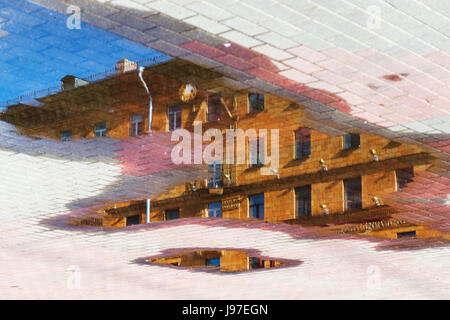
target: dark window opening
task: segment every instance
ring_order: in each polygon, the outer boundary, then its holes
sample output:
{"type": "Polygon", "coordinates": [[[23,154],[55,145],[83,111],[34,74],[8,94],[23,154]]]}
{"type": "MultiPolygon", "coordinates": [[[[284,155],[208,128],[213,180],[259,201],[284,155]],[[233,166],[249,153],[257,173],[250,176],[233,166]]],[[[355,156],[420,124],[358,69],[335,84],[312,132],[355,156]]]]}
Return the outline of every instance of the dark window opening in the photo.
{"type": "Polygon", "coordinates": [[[361,192],[362,194],[361,181],[361,177],[353,179],[348,179],[344,180],[345,205],[345,209],[347,210],[356,209],[362,209],[362,199],[361,192]]]}
{"type": "Polygon", "coordinates": [[[168,129],[169,131],[173,131],[181,128],[181,122],[182,106],[180,105],[172,105],[174,106],[169,106],[168,111],[168,129]]]}
{"type": "Polygon", "coordinates": [[[261,138],[257,139],[259,140],[250,140],[249,143],[249,158],[250,166],[252,167],[256,167],[263,166],[265,162],[265,139],[261,138]]]}
{"type": "Polygon", "coordinates": [[[126,226],[134,225],[139,224],[140,224],[140,215],[132,215],[134,216],[130,216],[126,217],[126,226]]]}
{"type": "Polygon", "coordinates": [[[414,175],[414,171],[412,167],[407,168],[397,169],[396,168],[396,172],[397,190],[400,190],[406,187],[408,183],[412,182],[413,180],[414,175]]]}
{"type": "Polygon", "coordinates": [[[295,158],[297,159],[305,157],[308,157],[311,153],[311,139],[310,130],[307,128],[301,128],[303,129],[296,130],[295,133],[295,158]]]}
{"type": "Polygon", "coordinates": [[[360,135],[358,134],[350,133],[343,136],[344,148],[344,150],[351,149],[359,148],[360,146],[360,135]]]}
{"type": "Polygon", "coordinates": [[[220,257],[218,258],[205,259],[205,265],[207,266],[211,266],[220,267],[220,257]]]}
{"type": "Polygon", "coordinates": [[[250,269],[254,269],[263,268],[263,260],[261,258],[251,257],[249,259],[250,269]]]}
{"type": "Polygon", "coordinates": [[[249,93],[248,95],[249,101],[249,112],[260,111],[264,110],[264,94],[253,93],[249,93]]]}
{"type": "Polygon", "coordinates": [[[249,197],[249,212],[250,218],[255,218],[263,220],[264,218],[264,193],[260,193],[262,194],[258,194],[250,196],[249,197]]]}
{"type": "Polygon", "coordinates": [[[213,95],[208,97],[207,122],[208,121],[209,122],[213,121],[217,121],[220,120],[222,107],[221,96],[217,94],[218,95],[213,95]]]}
{"type": "Polygon", "coordinates": [[[169,210],[166,210],[165,214],[166,220],[170,220],[180,218],[180,213],[179,209],[173,209],[169,210]]]}
{"type": "Polygon", "coordinates": [[[136,114],[131,117],[130,124],[130,136],[133,137],[141,136],[143,132],[143,121],[142,114],[136,114]]]}
{"type": "Polygon", "coordinates": [[[214,162],[213,164],[209,165],[209,172],[213,174],[212,178],[209,179],[208,183],[208,187],[211,188],[218,188],[222,187],[223,183],[222,178],[222,165],[219,163],[214,162]]]}
{"type": "Polygon", "coordinates": [[[415,237],[416,235],[416,231],[414,230],[415,231],[401,232],[397,233],[397,238],[398,238],[415,237]]]}
{"type": "Polygon", "coordinates": [[[70,141],[72,136],[72,130],[67,130],[69,131],[63,131],[61,134],[61,141],[70,141]]]}
{"type": "Polygon", "coordinates": [[[106,136],[106,122],[102,122],[102,123],[95,124],[94,129],[94,135],[97,137],[101,137],[106,136]]]}
{"type": "Polygon", "coordinates": [[[311,185],[307,185],[309,186],[300,187],[295,189],[296,205],[296,217],[307,216],[311,216],[311,185]]]}

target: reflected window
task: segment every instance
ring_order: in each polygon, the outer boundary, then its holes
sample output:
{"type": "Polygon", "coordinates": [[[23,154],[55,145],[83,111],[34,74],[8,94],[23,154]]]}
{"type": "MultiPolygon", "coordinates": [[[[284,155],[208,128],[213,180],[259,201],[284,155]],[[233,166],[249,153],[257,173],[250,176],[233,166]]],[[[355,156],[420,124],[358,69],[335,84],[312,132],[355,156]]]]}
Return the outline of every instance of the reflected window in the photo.
{"type": "Polygon", "coordinates": [[[215,162],[213,164],[209,165],[209,172],[212,173],[212,178],[209,179],[208,183],[208,187],[211,188],[218,188],[222,187],[223,183],[222,182],[222,164],[215,162]]]}
{"type": "Polygon", "coordinates": [[[63,131],[61,134],[61,141],[70,141],[72,136],[72,130],[66,130],[68,131],[63,131]]]}
{"type": "Polygon", "coordinates": [[[307,186],[300,187],[295,189],[296,207],[296,217],[309,216],[311,216],[311,185],[307,185],[307,186]]]}
{"type": "Polygon", "coordinates": [[[248,142],[249,146],[248,151],[249,149],[249,159],[250,167],[254,167],[263,166],[265,161],[265,140],[264,138],[260,138],[255,140],[251,140],[248,142]]]}
{"type": "Polygon", "coordinates": [[[169,210],[166,210],[165,215],[166,220],[171,220],[180,218],[180,210],[178,209],[173,209],[169,210]]]}
{"type": "Polygon", "coordinates": [[[349,179],[345,179],[344,182],[345,204],[345,209],[347,210],[356,209],[360,209],[362,208],[361,185],[361,177],[357,177],[359,178],[349,179]]]}
{"type": "Polygon", "coordinates": [[[218,202],[216,202],[208,204],[208,217],[214,217],[218,218],[222,217],[222,206],[220,201],[218,202]]]}
{"type": "Polygon", "coordinates": [[[360,134],[350,133],[343,136],[343,146],[344,150],[351,149],[355,149],[360,147],[360,134]]]}
{"type": "Polygon", "coordinates": [[[296,130],[295,133],[295,155],[296,159],[307,157],[311,154],[311,139],[310,130],[307,128],[301,128],[303,129],[296,130]]]}
{"type": "Polygon", "coordinates": [[[102,123],[95,124],[94,129],[94,135],[97,137],[101,137],[106,136],[106,122],[102,122],[102,123]]]}
{"type": "Polygon", "coordinates": [[[412,182],[413,180],[414,175],[414,171],[412,167],[407,168],[397,169],[395,170],[396,174],[397,190],[400,190],[406,187],[408,183],[412,182]]]}
{"type": "Polygon", "coordinates": [[[172,105],[174,106],[169,106],[168,111],[168,129],[169,131],[173,131],[181,128],[181,122],[182,106],[180,105],[172,105]]]}
{"type": "Polygon", "coordinates": [[[262,194],[258,194],[250,196],[249,197],[249,214],[250,218],[254,218],[263,220],[264,218],[264,193],[260,193],[262,194]]]}
{"type": "Polygon", "coordinates": [[[264,94],[253,93],[249,93],[248,95],[249,103],[249,112],[260,111],[264,110],[264,94]]]}
{"type": "Polygon", "coordinates": [[[205,259],[205,265],[207,266],[211,266],[220,267],[220,257],[217,258],[205,259]]]}
{"type": "Polygon", "coordinates": [[[220,120],[222,107],[221,96],[217,94],[208,97],[207,121],[209,122],[214,121],[220,120]]]}
{"type": "Polygon", "coordinates": [[[141,114],[132,115],[132,116],[130,120],[130,136],[133,137],[141,136],[143,133],[143,119],[142,114],[141,114]]]}
{"type": "Polygon", "coordinates": [[[126,217],[126,226],[134,225],[139,224],[140,224],[140,215],[132,215],[134,216],[130,216],[126,217]]]}

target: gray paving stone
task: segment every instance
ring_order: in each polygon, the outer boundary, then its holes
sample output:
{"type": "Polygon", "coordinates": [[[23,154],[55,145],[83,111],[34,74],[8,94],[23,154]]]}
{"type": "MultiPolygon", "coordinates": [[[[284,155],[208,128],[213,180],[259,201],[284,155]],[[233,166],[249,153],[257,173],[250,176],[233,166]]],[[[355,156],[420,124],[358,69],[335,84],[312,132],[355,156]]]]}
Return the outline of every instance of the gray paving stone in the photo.
{"type": "Polygon", "coordinates": [[[157,40],[157,38],[151,36],[145,33],[140,32],[134,29],[130,28],[126,26],[119,25],[119,26],[112,29],[110,31],[116,34],[137,42],[142,43],[146,43],[157,40]]]}
{"type": "Polygon", "coordinates": [[[197,28],[193,28],[193,29],[181,33],[182,35],[187,37],[193,40],[196,40],[207,45],[215,47],[222,44],[226,43],[227,41],[217,36],[212,35],[202,30],[197,28]]]}
{"type": "Polygon", "coordinates": [[[130,14],[129,14],[122,11],[108,16],[108,19],[112,20],[121,24],[125,25],[143,32],[145,31],[156,27],[155,24],[146,19],[145,20],[130,14]]]}
{"type": "Polygon", "coordinates": [[[186,56],[191,54],[191,51],[184,49],[180,47],[164,41],[162,40],[157,40],[152,42],[146,43],[146,47],[147,46],[154,49],[164,53],[173,57],[181,57],[186,56]]]}
{"type": "Polygon", "coordinates": [[[192,30],[194,27],[188,24],[170,17],[160,13],[154,15],[152,15],[146,18],[146,20],[148,20],[156,25],[175,32],[185,32],[189,30],[192,30]]]}
{"type": "Polygon", "coordinates": [[[171,31],[169,31],[159,27],[155,27],[145,32],[146,34],[151,36],[152,37],[163,40],[170,43],[177,45],[191,41],[190,40],[190,39],[179,34],[171,31]]]}
{"type": "Polygon", "coordinates": [[[119,10],[106,5],[104,5],[96,1],[84,0],[65,0],[66,3],[71,5],[75,5],[79,7],[84,11],[88,11],[99,16],[101,16],[105,17],[112,14],[119,12],[119,10]]]}
{"type": "Polygon", "coordinates": [[[120,24],[116,22],[109,20],[111,19],[101,17],[87,12],[84,12],[81,16],[81,18],[83,22],[88,24],[105,30],[109,30],[115,28],[120,27],[120,24]]]}
{"type": "Polygon", "coordinates": [[[225,66],[222,66],[214,68],[214,70],[216,70],[219,72],[231,77],[233,79],[243,81],[254,78],[254,77],[244,72],[240,71],[228,66],[224,65],[225,66]]]}
{"type": "Polygon", "coordinates": [[[197,54],[193,53],[194,54],[191,54],[183,56],[183,60],[186,60],[201,66],[208,68],[213,68],[218,67],[223,65],[223,64],[197,54]]]}

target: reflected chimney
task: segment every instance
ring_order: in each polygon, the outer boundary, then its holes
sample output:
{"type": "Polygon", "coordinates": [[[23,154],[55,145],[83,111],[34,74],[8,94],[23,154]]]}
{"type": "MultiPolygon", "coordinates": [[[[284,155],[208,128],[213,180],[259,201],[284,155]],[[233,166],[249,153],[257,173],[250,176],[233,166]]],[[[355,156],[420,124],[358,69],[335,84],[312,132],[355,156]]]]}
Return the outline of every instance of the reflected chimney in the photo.
{"type": "Polygon", "coordinates": [[[122,74],[128,72],[137,70],[137,63],[134,62],[127,59],[123,59],[119,61],[118,61],[115,67],[116,73],[117,74],[122,74]]]}
{"type": "Polygon", "coordinates": [[[67,75],[61,79],[61,86],[63,91],[72,89],[86,85],[89,83],[88,81],[81,79],[71,75],[67,75]]]}

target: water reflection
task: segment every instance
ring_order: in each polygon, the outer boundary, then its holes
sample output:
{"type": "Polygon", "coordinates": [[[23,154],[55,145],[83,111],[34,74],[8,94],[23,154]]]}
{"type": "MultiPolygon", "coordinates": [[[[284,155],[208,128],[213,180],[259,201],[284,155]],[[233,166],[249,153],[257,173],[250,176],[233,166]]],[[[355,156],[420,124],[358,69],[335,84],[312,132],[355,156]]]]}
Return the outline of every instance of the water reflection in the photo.
{"type": "Polygon", "coordinates": [[[241,250],[197,250],[193,251],[187,251],[169,256],[152,258],[148,259],[147,262],[152,263],[176,266],[178,267],[195,268],[206,270],[224,272],[231,272],[246,271],[254,269],[262,269],[275,268],[286,265],[283,261],[253,256],[248,252],[241,250]]]}

